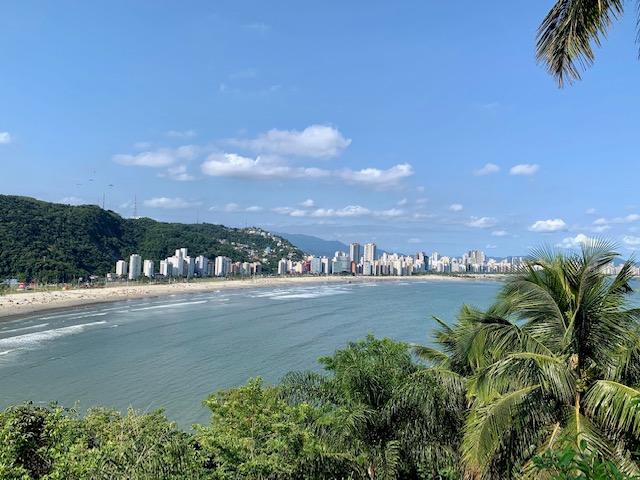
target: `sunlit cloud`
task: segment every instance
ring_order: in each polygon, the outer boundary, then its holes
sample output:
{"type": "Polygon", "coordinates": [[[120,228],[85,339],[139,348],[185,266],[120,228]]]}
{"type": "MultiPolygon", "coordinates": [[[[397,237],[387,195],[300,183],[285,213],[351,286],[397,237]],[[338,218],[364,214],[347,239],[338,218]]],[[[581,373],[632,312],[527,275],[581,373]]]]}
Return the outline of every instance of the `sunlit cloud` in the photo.
{"type": "Polygon", "coordinates": [[[322,125],[312,125],[301,131],[272,129],[266,133],[260,134],[257,138],[244,140],[238,139],[232,139],[228,141],[229,144],[260,153],[269,153],[278,155],[326,159],[330,159],[339,155],[350,144],[352,140],[344,138],[338,130],[330,126],[322,125]]]}
{"type": "Polygon", "coordinates": [[[181,198],[176,198],[159,197],[146,200],[144,200],[143,205],[149,208],[174,209],[190,208],[191,207],[200,206],[201,202],[188,201],[181,198]]]}
{"type": "Polygon", "coordinates": [[[291,167],[265,160],[260,157],[253,159],[230,153],[216,153],[210,155],[202,165],[201,170],[206,175],[218,177],[226,177],[256,180],[262,180],[276,178],[285,179],[310,178],[325,178],[331,176],[329,171],[316,168],[291,167]]]}
{"type": "Polygon", "coordinates": [[[482,217],[478,218],[473,216],[472,219],[466,224],[470,227],[475,228],[491,228],[497,225],[498,221],[496,218],[488,217],[482,217]]]}
{"type": "Polygon", "coordinates": [[[463,210],[463,205],[459,204],[453,204],[448,207],[448,210],[454,212],[458,212],[463,210]]]}
{"type": "Polygon", "coordinates": [[[314,200],[310,199],[308,199],[300,203],[300,206],[310,208],[315,206],[315,204],[314,200]]]}
{"type": "Polygon", "coordinates": [[[567,229],[567,224],[561,219],[551,219],[547,220],[541,220],[537,221],[527,229],[534,232],[544,233],[555,232],[565,230],[567,229]]]}
{"type": "Polygon", "coordinates": [[[348,184],[356,184],[373,187],[379,189],[392,189],[400,187],[403,180],[414,174],[412,166],[408,164],[400,164],[386,170],[382,170],[374,168],[368,168],[356,171],[346,169],[339,172],[338,176],[348,184]]]}
{"type": "Polygon", "coordinates": [[[9,132],[0,132],[0,144],[7,144],[11,143],[12,140],[11,136],[9,132]]]}
{"type": "Polygon", "coordinates": [[[186,161],[194,159],[200,151],[199,147],[192,145],[185,145],[175,149],[163,148],[153,151],[148,151],[142,152],[136,155],[124,154],[118,154],[112,157],[113,161],[120,164],[128,166],[139,166],[155,168],[163,168],[171,166],[180,161],[186,161]]]}
{"type": "Polygon", "coordinates": [[[561,248],[570,249],[579,247],[583,244],[591,240],[590,238],[583,234],[579,234],[571,239],[571,237],[565,238],[559,243],[555,245],[561,248]]]}
{"type": "Polygon", "coordinates": [[[515,166],[510,169],[510,175],[514,175],[531,176],[535,174],[539,169],[539,165],[535,164],[520,164],[515,166]]]}
{"type": "Polygon", "coordinates": [[[474,170],[473,174],[476,176],[482,176],[497,173],[500,171],[500,167],[498,165],[491,163],[487,163],[485,166],[479,169],[474,170]]]}
{"type": "Polygon", "coordinates": [[[492,232],[491,231],[491,235],[495,237],[502,237],[509,236],[509,234],[507,231],[503,230],[497,230],[492,232]]]}

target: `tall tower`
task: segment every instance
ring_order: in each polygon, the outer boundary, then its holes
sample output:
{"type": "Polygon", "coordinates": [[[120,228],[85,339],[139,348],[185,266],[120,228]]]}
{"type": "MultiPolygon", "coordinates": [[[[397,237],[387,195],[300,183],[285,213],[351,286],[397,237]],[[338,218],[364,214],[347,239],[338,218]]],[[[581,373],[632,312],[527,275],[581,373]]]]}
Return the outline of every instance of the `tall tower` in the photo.
{"type": "Polygon", "coordinates": [[[368,261],[368,262],[372,263],[376,260],[377,254],[377,249],[376,244],[372,243],[369,243],[364,245],[364,261],[368,261]]]}
{"type": "Polygon", "coordinates": [[[360,263],[361,259],[361,245],[358,243],[351,243],[350,246],[350,259],[352,263],[353,261],[356,265],[360,263]]]}
{"type": "Polygon", "coordinates": [[[137,196],[134,196],[134,200],[132,213],[132,217],[133,219],[137,219],[138,218],[137,213],[137,196]]]}

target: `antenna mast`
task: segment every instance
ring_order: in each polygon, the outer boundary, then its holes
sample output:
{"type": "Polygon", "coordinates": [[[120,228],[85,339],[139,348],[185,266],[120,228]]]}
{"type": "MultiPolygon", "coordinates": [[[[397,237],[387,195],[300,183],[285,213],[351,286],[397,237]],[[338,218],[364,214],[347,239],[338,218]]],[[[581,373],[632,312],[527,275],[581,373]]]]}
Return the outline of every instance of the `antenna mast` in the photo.
{"type": "Polygon", "coordinates": [[[137,196],[134,196],[134,200],[132,216],[133,219],[137,219],[138,218],[137,213],[137,196]]]}

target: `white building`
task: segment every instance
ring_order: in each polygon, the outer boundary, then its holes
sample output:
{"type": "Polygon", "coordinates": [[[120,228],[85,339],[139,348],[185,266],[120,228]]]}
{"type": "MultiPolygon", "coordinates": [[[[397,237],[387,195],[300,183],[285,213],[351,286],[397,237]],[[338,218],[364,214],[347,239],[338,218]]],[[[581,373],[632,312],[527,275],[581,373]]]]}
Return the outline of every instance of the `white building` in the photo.
{"type": "Polygon", "coordinates": [[[118,276],[122,276],[127,275],[128,271],[128,262],[127,262],[123,260],[120,260],[116,262],[116,275],[118,276]]]}
{"type": "Polygon", "coordinates": [[[142,257],[137,254],[132,254],[130,257],[130,265],[128,277],[130,281],[131,280],[137,279],[140,275],[142,271],[142,257]]]}
{"type": "Polygon", "coordinates": [[[217,256],[214,261],[215,266],[214,271],[215,276],[219,277],[223,277],[227,275],[231,270],[231,259],[227,257],[221,256],[217,256]]]}
{"type": "Polygon", "coordinates": [[[376,244],[372,243],[365,244],[363,261],[367,262],[367,261],[373,264],[376,259],[377,255],[377,249],[376,244]]]}
{"type": "Polygon", "coordinates": [[[151,278],[153,278],[155,273],[154,268],[154,262],[151,260],[144,260],[143,265],[143,273],[146,277],[151,278]]]}

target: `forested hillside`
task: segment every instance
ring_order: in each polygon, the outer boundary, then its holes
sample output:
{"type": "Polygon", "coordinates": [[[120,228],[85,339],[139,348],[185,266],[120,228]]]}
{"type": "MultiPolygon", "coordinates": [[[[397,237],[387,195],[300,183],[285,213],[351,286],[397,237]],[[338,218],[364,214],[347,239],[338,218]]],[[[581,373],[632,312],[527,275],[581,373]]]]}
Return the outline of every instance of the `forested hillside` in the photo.
{"type": "Polygon", "coordinates": [[[284,257],[299,259],[303,253],[284,239],[256,229],[233,229],[221,225],[164,223],[145,218],[137,219],[124,219],[115,212],[102,209],[95,205],[72,206],[41,201],[27,197],[0,195],[0,278],[16,278],[20,280],[42,280],[48,282],[62,282],[91,275],[102,276],[114,270],[115,262],[136,253],[155,262],[170,256],[178,248],[188,248],[191,256],[203,255],[212,259],[223,254],[235,261],[260,261],[266,274],[276,270],[277,262],[284,257]]]}

